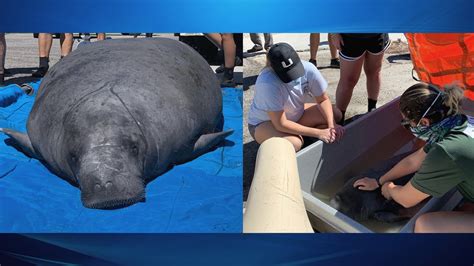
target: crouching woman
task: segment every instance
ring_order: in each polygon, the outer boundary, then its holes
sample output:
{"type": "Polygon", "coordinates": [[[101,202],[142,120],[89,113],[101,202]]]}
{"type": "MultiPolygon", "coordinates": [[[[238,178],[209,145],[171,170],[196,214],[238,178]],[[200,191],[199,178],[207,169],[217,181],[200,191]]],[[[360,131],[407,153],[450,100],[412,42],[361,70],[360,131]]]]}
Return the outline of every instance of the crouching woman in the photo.
{"type": "MultiPolygon", "coordinates": [[[[426,141],[425,146],[402,160],[381,178],[378,183],[382,184],[382,193],[385,198],[392,199],[407,208],[414,206],[430,196],[441,197],[455,187],[464,197],[464,202],[453,211],[442,211],[423,214],[416,220],[414,232],[474,232],[474,120],[460,113],[460,102],[462,98],[462,90],[454,86],[446,87],[444,91],[440,91],[436,87],[426,84],[416,84],[405,91],[400,99],[400,110],[403,117],[402,124],[418,138],[426,141]],[[410,182],[403,186],[396,185],[391,181],[416,171],[410,182]]],[[[354,186],[367,190],[371,190],[378,187],[377,181],[364,178],[355,182],[354,186]]]]}
{"type": "Polygon", "coordinates": [[[254,98],[249,113],[248,122],[249,133],[259,144],[272,137],[281,137],[291,141],[296,151],[300,150],[303,144],[303,136],[315,137],[327,143],[332,143],[342,137],[344,129],[334,122],[342,118],[341,112],[333,107],[326,91],[328,84],[314,65],[308,62],[302,62],[294,49],[286,43],[278,43],[271,47],[267,56],[267,67],[262,70],[256,81],[254,98]],[[304,103],[311,98],[317,103],[304,103]]]}

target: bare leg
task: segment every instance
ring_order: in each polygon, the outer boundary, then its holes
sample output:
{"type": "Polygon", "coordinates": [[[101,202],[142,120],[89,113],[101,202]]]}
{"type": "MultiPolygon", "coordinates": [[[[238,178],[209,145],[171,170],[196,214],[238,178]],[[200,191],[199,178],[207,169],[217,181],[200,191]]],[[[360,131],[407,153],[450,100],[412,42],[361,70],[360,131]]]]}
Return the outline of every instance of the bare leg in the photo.
{"type": "Polygon", "coordinates": [[[328,39],[330,51],[331,57],[331,59],[334,59],[338,58],[337,48],[334,46],[332,42],[333,34],[328,33],[328,39]]]}
{"type": "MultiPolygon", "coordinates": [[[[287,133],[276,130],[270,120],[266,122],[262,123],[256,128],[255,133],[255,137],[256,141],[260,144],[266,140],[272,137],[281,137],[286,139],[290,141],[294,147],[295,151],[299,151],[303,144],[303,140],[301,136],[287,133]]],[[[298,122],[299,124],[310,127],[319,128],[327,128],[327,123],[320,109],[319,105],[315,104],[305,104],[305,110],[303,115],[298,122]]],[[[338,109],[333,106],[334,116],[336,120],[340,119],[341,113],[338,109]]]]}
{"type": "Polygon", "coordinates": [[[354,61],[349,61],[341,58],[341,62],[340,79],[337,87],[336,96],[336,105],[339,110],[344,114],[350,102],[352,96],[353,90],[359,79],[364,61],[364,55],[362,57],[354,61]]]}
{"type": "MultiPolygon", "coordinates": [[[[7,49],[5,37],[5,33],[0,33],[0,75],[4,75],[4,70],[6,54],[6,49],[7,49]]],[[[1,83],[4,80],[0,80],[1,83]]]]}
{"type": "Polygon", "coordinates": [[[53,38],[52,39],[52,34],[48,33],[39,33],[38,37],[39,51],[39,57],[49,57],[53,38]]]}
{"type": "Polygon", "coordinates": [[[270,48],[273,44],[273,37],[271,33],[264,33],[264,37],[265,41],[264,46],[266,50],[269,50],[270,48]]]}
{"type": "Polygon", "coordinates": [[[233,34],[231,33],[225,33],[223,34],[222,35],[222,45],[224,50],[224,54],[225,64],[224,63],[225,68],[233,68],[235,64],[236,49],[236,45],[234,41],[233,34]]]}
{"type": "Polygon", "coordinates": [[[382,66],[383,53],[378,55],[374,55],[366,51],[364,66],[364,71],[367,77],[367,88],[368,98],[376,101],[378,98],[381,85],[381,81],[380,74],[382,66]]]}
{"type": "Polygon", "coordinates": [[[61,57],[65,57],[66,56],[72,51],[73,41],[73,34],[71,33],[63,33],[65,34],[61,34],[60,40],[61,52],[61,57]]]}
{"type": "Polygon", "coordinates": [[[97,40],[99,41],[107,39],[106,38],[106,34],[104,33],[97,33],[97,40]]]}
{"type": "Polygon", "coordinates": [[[449,212],[438,212],[426,213],[417,218],[414,231],[417,233],[474,233],[474,212],[453,211],[449,212]]]}
{"type": "Polygon", "coordinates": [[[222,44],[222,37],[220,33],[204,33],[205,37],[211,41],[215,46],[222,50],[223,49],[222,44]]]}
{"type": "Polygon", "coordinates": [[[256,129],[255,130],[255,140],[260,144],[264,142],[266,140],[272,137],[279,137],[287,139],[292,144],[295,149],[295,151],[299,151],[301,148],[303,144],[303,140],[301,136],[295,135],[290,134],[279,131],[275,129],[271,121],[267,121],[258,125],[256,129]]]}
{"type": "Polygon", "coordinates": [[[320,42],[320,33],[311,33],[310,36],[310,60],[316,60],[317,56],[317,54],[320,42]]]}

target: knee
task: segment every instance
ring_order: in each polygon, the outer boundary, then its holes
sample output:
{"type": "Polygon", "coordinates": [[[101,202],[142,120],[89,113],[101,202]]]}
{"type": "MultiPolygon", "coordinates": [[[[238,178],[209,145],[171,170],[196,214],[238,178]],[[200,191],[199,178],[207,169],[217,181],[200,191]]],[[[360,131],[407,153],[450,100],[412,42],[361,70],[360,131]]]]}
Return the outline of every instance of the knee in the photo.
{"type": "Polygon", "coordinates": [[[434,232],[431,220],[431,216],[433,216],[429,213],[424,213],[426,214],[423,214],[417,218],[415,223],[414,230],[415,233],[427,233],[434,232]]]}
{"type": "Polygon", "coordinates": [[[347,75],[347,76],[340,80],[345,84],[345,87],[352,89],[356,86],[357,82],[358,84],[359,77],[358,75],[347,75]]]}
{"type": "Polygon", "coordinates": [[[381,69],[381,65],[373,67],[367,68],[364,71],[367,77],[367,79],[379,79],[380,77],[381,69]]]}
{"type": "Polygon", "coordinates": [[[286,139],[290,141],[290,142],[293,146],[295,150],[295,152],[297,152],[301,149],[303,145],[303,141],[302,141],[301,137],[297,136],[289,136],[287,137],[283,137],[286,139]]]}

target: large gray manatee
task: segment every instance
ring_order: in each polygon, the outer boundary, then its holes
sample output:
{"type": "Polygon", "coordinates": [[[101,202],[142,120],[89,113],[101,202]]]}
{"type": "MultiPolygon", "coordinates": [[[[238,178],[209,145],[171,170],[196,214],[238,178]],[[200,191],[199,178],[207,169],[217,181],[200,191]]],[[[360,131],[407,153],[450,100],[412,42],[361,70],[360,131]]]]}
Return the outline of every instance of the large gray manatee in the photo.
{"type": "Polygon", "coordinates": [[[27,155],[38,159],[52,172],[80,189],[83,206],[88,208],[113,209],[125,207],[144,200],[146,184],[175,165],[191,160],[214,148],[224,140],[232,131],[223,132],[222,95],[217,78],[205,60],[189,46],[174,40],[162,38],[144,39],[108,40],[82,46],[56,64],[43,79],[27,122],[27,135],[8,129],[0,129],[10,137],[9,143],[27,155]]]}

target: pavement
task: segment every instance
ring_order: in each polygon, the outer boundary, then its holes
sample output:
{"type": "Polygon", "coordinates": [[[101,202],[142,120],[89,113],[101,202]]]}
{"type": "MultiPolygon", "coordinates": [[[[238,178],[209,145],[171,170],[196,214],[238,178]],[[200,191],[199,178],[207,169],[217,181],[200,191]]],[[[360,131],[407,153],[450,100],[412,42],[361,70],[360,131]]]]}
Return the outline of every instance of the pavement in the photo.
{"type": "MultiPolygon", "coordinates": [[[[6,35],[7,49],[5,67],[13,73],[5,77],[5,85],[14,84],[20,84],[35,81],[39,79],[31,77],[31,73],[35,71],[39,65],[38,52],[38,39],[33,38],[33,34],[23,34],[7,33],[6,35]]],[[[59,39],[54,39],[50,55],[50,67],[59,61],[60,55],[59,39]]],[[[243,66],[235,67],[234,74],[235,80],[237,84],[242,84],[243,74],[243,66]]],[[[107,37],[111,37],[112,39],[133,38],[132,36],[126,36],[119,34],[108,34],[107,37]]],[[[178,37],[174,36],[174,34],[154,34],[154,37],[163,37],[177,39],[178,37]]],[[[73,50],[75,50],[79,44],[79,40],[74,41],[73,50]]],[[[214,71],[219,66],[211,66],[214,71]]],[[[144,35],[137,37],[140,38],[144,38],[144,35]]],[[[220,78],[221,73],[216,75],[220,78]]],[[[236,87],[242,87],[240,85],[236,87]]]]}
{"type": "MultiPolygon", "coordinates": [[[[389,34],[392,44],[385,54],[382,69],[382,83],[381,92],[377,104],[379,107],[399,96],[410,86],[416,83],[411,77],[412,65],[409,55],[408,47],[406,40],[402,34],[389,34]]],[[[254,54],[243,54],[249,56],[244,59],[244,101],[243,105],[244,115],[243,125],[244,141],[244,172],[243,189],[244,201],[246,200],[254,172],[256,154],[259,146],[249,135],[247,125],[248,111],[254,95],[254,84],[259,73],[265,64],[265,52],[261,52],[254,54]]],[[[330,58],[329,47],[327,41],[327,34],[322,33],[321,36],[319,50],[317,56],[318,64],[318,68],[329,84],[327,91],[332,102],[335,103],[335,92],[339,78],[339,69],[328,68],[330,58]]],[[[366,80],[365,74],[363,72],[358,83],[354,90],[351,102],[346,113],[346,119],[358,114],[362,114],[367,112],[367,103],[366,80]]],[[[274,42],[286,42],[295,47],[302,60],[309,60],[309,34],[273,34],[274,42]]],[[[253,47],[248,34],[244,34],[244,51],[253,47]]]]}

